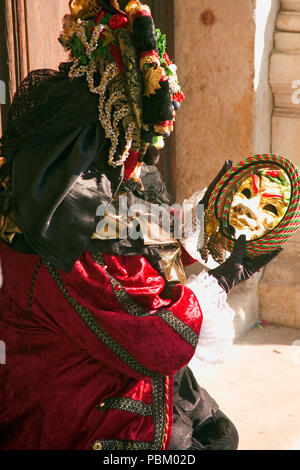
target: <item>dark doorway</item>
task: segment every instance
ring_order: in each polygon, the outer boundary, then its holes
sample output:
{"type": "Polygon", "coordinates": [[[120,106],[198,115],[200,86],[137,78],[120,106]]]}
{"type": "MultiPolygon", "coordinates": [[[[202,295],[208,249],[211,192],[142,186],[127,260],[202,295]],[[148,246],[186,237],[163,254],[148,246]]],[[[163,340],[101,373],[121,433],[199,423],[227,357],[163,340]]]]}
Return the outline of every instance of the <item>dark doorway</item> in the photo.
{"type": "MultiPolygon", "coordinates": [[[[150,6],[156,26],[164,33],[167,35],[167,49],[171,60],[175,60],[175,44],[174,21],[174,0],[146,0],[146,4],[150,6]]],[[[173,200],[176,201],[176,162],[175,133],[173,133],[170,138],[165,140],[165,147],[163,151],[161,151],[161,156],[159,166],[160,170],[167,185],[167,188],[173,200]]]]}

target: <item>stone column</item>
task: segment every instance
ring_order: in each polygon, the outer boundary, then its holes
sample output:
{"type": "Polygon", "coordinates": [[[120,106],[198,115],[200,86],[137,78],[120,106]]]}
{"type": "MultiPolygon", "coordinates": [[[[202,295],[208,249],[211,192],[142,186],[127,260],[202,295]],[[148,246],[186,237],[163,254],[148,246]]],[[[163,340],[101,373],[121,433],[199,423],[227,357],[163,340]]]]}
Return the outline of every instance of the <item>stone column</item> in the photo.
{"type": "MultiPolygon", "coordinates": [[[[270,64],[270,80],[274,101],[274,109],[272,121],[272,152],[284,155],[300,167],[300,36],[300,2],[296,0],[281,0],[281,9],[277,17],[274,48],[270,64]]],[[[260,286],[260,311],[263,319],[279,324],[300,328],[300,318],[300,234],[299,232],[285,245],[284,250],[274,262],[266,268],[260,286]]]]}

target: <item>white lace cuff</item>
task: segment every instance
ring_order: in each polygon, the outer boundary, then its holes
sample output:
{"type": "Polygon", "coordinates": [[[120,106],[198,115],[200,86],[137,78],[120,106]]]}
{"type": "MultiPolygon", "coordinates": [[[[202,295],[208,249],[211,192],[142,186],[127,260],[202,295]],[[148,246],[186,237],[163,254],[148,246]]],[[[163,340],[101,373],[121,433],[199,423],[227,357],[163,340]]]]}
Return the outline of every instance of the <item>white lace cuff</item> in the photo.
{"type": "Polygon", "coordinates": [[[216,279],[203,270],[200,274],[190,276],[187,281],[186,286],[192,290],[199,302],[203,317],[203,321],[198,344],[195,353],[195,355],[198,360],[212,364],[222,363],[226,355],[233,343],[234,335],[234,318],[235,314],[227,302],[227,295],[219,285],[216,279]]]}

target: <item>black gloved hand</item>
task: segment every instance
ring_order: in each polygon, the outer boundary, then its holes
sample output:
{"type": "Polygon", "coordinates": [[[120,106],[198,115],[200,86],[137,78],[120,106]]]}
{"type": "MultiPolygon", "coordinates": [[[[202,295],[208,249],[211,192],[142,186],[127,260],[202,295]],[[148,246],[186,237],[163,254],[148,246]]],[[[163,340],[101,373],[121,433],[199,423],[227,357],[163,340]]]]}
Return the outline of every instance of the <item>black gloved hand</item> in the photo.
{"type": "Polygon", "coordinates": [[[245,256],[246,244],[246,239],[245,235],[241,235],[237,241],[230,257],[222,264],[216,268],[208,271],[210,275],[214,276],[218,281],[219,285],[228,293],[233,287],[244,281],[249,279],[252,275],[264,267],[282,251],[282,247],[269,253],[253,258],[245,256]]]}
{"type": "Polygon", "coordinates": [[[230,160],[226,160],[222,168],[219,172],[218,174],[208,187],[203,198],[200,202],[199,204],[203,204],[204,205],[204,209],[207,209],[208,203],[211,195],[215,187],[219,181],[226,172],[232,168],[233,164],[234,163],[230,160]]]}

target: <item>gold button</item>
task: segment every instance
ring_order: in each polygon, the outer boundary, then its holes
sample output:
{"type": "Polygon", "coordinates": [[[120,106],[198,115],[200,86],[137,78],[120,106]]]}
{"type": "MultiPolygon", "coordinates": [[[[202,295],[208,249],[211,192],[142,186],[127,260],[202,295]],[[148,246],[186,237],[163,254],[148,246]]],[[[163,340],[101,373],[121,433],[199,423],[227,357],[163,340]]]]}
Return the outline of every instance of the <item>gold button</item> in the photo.
{"type": "Polygon", "coordinates": [[[105,406],[105,402],[101,402],[99,405],[100,408],[103,408],[105,406]]]}
{"type": "Polygon", "coordinates": [[[102,450],[103,448],[103,446],[101,442],[99,441],[95,441],[93,444],[92,449],[95,450],[102,450]]]}

